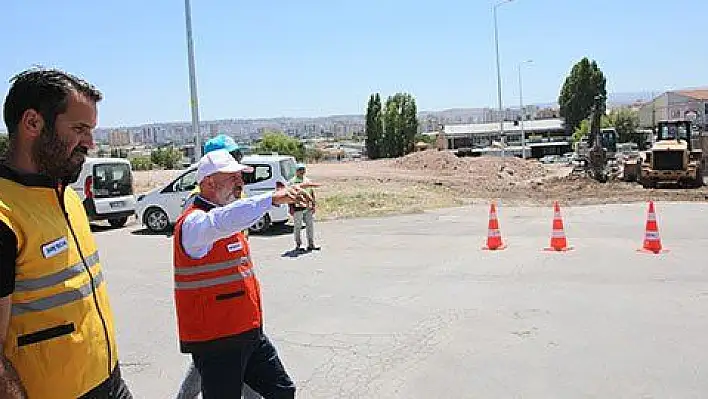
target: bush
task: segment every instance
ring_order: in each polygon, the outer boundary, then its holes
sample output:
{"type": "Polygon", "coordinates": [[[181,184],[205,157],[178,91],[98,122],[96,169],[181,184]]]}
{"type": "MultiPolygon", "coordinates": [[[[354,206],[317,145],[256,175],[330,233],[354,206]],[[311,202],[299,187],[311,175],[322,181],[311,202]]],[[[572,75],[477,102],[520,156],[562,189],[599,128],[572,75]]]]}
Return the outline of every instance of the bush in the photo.
{"type": "Polygon", "coordinates": [[[166,169],[174,169],[180,166],[182,158],[182,153],[180,150],[170,147],[166,148],[159,149],[152,151],[150,159],[152,163],[166,169]]]}
{"type": "Polygon", "coordinates": [[[9,136],[2,134],[0,134],[0,158],[4,157],[9,147],[9,136]]]}
{"type": "Polygon", "coordinates": [[[148,157],[138,157],[131,159],[131,161],[132,169],[137,171],[152,170],[153,165],[150,158],[148,157]]]}

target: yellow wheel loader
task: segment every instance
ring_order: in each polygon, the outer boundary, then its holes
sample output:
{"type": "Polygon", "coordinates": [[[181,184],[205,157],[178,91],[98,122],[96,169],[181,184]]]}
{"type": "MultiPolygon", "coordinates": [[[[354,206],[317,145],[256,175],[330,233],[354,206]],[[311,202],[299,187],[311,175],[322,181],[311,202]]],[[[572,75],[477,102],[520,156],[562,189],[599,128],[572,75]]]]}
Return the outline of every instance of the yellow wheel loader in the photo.
{"type": "Polygon", "coordinates": [[[666,183],[678,184],[683,187],[701,187],[703,183],[702,162],[702,150],[694,147],[691,137],[692,133],[692,125],[690,121],[684,120],[667,120],[656,123],[656,140],[651,149],[642,153],[638,180],[644,188],[655,188],[659,185],[666,183]]]}

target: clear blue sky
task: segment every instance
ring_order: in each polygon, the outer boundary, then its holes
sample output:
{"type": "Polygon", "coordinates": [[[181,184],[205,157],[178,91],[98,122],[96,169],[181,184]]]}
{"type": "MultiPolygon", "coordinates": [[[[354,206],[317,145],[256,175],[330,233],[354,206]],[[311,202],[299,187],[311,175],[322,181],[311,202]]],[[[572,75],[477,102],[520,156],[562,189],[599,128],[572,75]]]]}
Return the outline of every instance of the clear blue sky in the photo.
{"type": "MultiPolygon", "coordinates": [[[[192,0],[201,119],[326,115],[364,112],[369,94],[376,91],[386,95],[405,90],[416,96],[420,111],[459,107],[496,106],[496,82],[491,1],[483,0],[299,0],[242,1],[192,0]]],[[[50,0],[12,1],[0,2],[0,36],[2,40],[0,64],[0,89],[4,99],[10,75],[34,64],[60,67],[81,75],[96,84],[106,95],[98,116],[103,127],[190,119],[184,12],[182,0],[69,1],[58,3],[50,0]]],[[[517,0],[498,9],[504,104],[518,105],[517,63],[532,58],[536,64],[524,69],[524,92],[527,103],[554,101],[572,64],[584,56],[596,59],[608,78],[609,92],[656,90],[707,85],[708,55],[703,17],[708,14],[707,0],[674,0],[668,3],[642,0],[517,0]]]]}

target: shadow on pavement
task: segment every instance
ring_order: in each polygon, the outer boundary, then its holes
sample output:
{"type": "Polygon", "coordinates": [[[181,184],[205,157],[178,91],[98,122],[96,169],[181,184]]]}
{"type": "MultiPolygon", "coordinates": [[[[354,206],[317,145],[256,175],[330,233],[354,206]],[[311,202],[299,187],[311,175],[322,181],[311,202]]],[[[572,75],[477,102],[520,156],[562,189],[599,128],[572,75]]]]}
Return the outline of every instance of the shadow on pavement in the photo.
{"type": "Polygon", "coordinates": [[[147,236],[164,236],[168,238],[172,237],[173,235],[173,229],[171,229],[171,228],[166,231],[158,233],[152,232],[146,228],[136,230],[132,231],[131,232],[132,235],[147,236]]]}
{"type": "Polygon", "coordinates": [[[265,237],[281,236],[285,235],[292,234],[294,229],[292,225],[287,224],[283,223],[284,224],[276,224],[272,225],[269,229],[262,233],[258,234],[250,233],[254,235],[252,236],[265,237]]]}
{"type": "Polygon", "coordinates": [[[302,255],[305,255],[311,253],[310,251],[307,251],[303,249],[294,249],[287,251],[281,255],[281,257],[286,258],[296,258],[302,255]]]}
{"type": "Polygon", "coordinates": [[[108,232],[116,230],[127,229],[131,229],[139,226],[134,217],[130,217],[124,226],[118,227],[114,227],[109,224],[107,220],[98,220],[90,221],[89,225],[92,233],[96,233],[99,234],[104,232],[108,232]]]}
{"type": "Polygon", "coordinates": [[[90,223],[90,229],[92,233],[101,233],[109,231],[118,230],[130,227],[130,226],[117,227],[113,227],[107,224],[100,224],[90,223]]]}

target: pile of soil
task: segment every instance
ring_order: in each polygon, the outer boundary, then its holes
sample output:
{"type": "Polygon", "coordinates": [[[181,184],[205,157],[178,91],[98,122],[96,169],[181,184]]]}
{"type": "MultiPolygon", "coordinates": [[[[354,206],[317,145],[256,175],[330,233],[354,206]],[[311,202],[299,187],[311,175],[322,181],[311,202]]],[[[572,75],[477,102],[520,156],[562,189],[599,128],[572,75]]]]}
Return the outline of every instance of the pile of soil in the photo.
{"type": "Polygon", "coordinates": [[[426,171],[433,176],[451,176],[486,185],[491,184],[490,188],[508,186],[532,180],[546,178],[549,173],[544,166],[535,161],[530,161],[512,157],[468,157],[460,158],[449,152],[435,151],[423,151],[390,161],[390,166],[394,168],[415,171],[426,171]]]}

